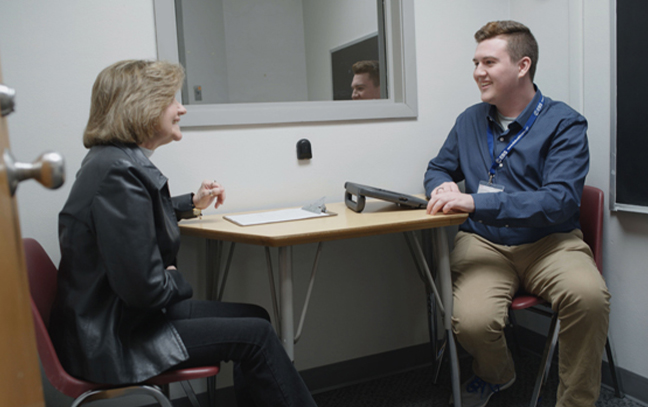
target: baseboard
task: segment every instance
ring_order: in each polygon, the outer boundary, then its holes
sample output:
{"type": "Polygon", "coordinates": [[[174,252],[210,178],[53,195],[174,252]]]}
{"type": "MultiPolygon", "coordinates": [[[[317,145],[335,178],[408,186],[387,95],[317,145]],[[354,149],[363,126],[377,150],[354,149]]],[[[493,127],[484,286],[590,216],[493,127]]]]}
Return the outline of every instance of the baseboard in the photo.
{"type": "Polygon", "coordinates": [[[431,349],[428,343],[381,353],[306,370],[300,372],[305,382],[314,394],[354,384],[368,381],[422,367],[432,363],[431,349]]]}
{"type": "MultiPolygon", "coordinates": [[[[621,386],[622,390],[627,396],[648,406],[648,379],[622,368],[616,368],[621,378],[621,386]]],[[[610,371],[607,362],[603,362],[604,364],[602,372],[602,379],[603,385],[611,389],[613,389],[612,381],[610,371]]]]}
{"type": "MultiPolygon", "coordinates": [[[[422,367],[432,363],[431,350],[427,343],[413,346],[305,370],[300,372],[305,382],[313,394],[375,379],[422,367]]],[[[618,372],[621,379],[622,387],[626,395],[644,404],[648,404],[648,379],[618,367],[618,372]]],[[[543,351],[546,337],[523,327],[518,327],[517,334],[522,350],[541,355],[543,351]]],[[[235,398],[232,386],[217,390],[218,403],[219,407],[236,406],[235,398]]],[[[608,362],[603,362],[602,377],[603,385],[612,388],[612,382],[608,362]]],[[[206,394],[199,394],[199,400],[206,399],[206,394]]],[[[182,401],[177,406],[185,406],[182,401]]]]}

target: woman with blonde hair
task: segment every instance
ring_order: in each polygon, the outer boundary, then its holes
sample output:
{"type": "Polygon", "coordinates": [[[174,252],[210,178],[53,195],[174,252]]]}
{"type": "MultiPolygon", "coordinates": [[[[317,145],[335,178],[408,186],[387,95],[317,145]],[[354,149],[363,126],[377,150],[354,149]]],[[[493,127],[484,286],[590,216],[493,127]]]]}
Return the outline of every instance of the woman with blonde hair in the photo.
{"type": "Polygon", "coordinates": [[[141,382],[168,369],[216,364],[222,361],[234,361],[236,394],[239,406],[315,406],[312,397],[284,350],[270,323],[267,311],[255,305],[192,300],[192,289],[177,268],[176,257],[180,245],[179,219],[194,217],[195,209],[217,208],[225,201],[225,189],[216,181],[204,180],[197,192],[174,197],[170,196],[167,179],[149,159],[158,147],[183,138],[178,123],[187,110],[174,98],[185,77],[181,66],[160,61],[127,60],[110,65],[99,74],[93,87],[90,115],[82,141],[89,151],[83,161],[67,201],[59,216],[59,234],[61,253],[57,295],[49,329],[62,364],[73,376],[100,383],[121,384],[141,382]]]}

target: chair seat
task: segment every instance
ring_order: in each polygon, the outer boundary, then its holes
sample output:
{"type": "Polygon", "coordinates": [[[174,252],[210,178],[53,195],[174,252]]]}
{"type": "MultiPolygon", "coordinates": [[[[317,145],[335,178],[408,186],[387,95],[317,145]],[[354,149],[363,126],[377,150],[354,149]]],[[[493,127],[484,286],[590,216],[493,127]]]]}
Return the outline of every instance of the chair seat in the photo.
{"type": "Polygon", "coordinates": [[[520,310],[529,308],[538,305],[546,303],[542,298],[534,296],[530,294],[524,293],[520,293],[515,296],[512,301],[510,308],[513,310],[520,310]]]}
{"type": "Polygon", "coordinates": [[[202,367],[198,367],[175,370],[165,372],[146,381],[145,383],[160,386],[172,383],[215,376],[219,373],[220,367],[218,366],[206,366],[202,367]]]}

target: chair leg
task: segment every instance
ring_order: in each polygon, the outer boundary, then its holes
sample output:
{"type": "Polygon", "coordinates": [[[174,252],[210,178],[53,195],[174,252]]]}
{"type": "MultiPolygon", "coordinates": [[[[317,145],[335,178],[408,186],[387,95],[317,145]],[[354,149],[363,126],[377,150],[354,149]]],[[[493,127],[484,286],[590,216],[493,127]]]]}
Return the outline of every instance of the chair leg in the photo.
{"type": "Polygon", "coordinates": [[[208,398],[208,402],[210,407],[215,407],[217,406],[216,391],[217,376],[212,376],[207,378],[208,398]]]}
{"type": "Polygon", "coordinates": [[[623,389],[620,377],[618,373],[617,367],[615,361],[615,357],[613,348],[611,344],[609,336],[608,335],[605,346],[608,362],[613,383],[615,390],[615,396],[618,398],[624,398],[625,395],[623,389]]]}
{"type": "Polygon", "coordinates": [[[546,382],[549,372],[556,344],[558,340],[559,326],[559,321],[556,313],[554,314],[551,319],[550,327],[547,340],[543,354],[539,370],[530,403],[530,407],[536,407],[543,387],[546,382]]]}
{"type": "Polygon", "coordinates": [[[508,327],[510,328],[510,332],[512,337],[515,355],[519,360],[521,357],[521,350],[520,341],[517,328],[518,325],[516,320],[515,315],[513,310],[509,310],[509,320],[508,327]]]}
{"type": "Polygon", "coordinates": [[[199,402],[198,401],[194,391],[189,381],[181,381],[180,383],[187,396],[193,407],[201,407],[199,402]]]}
{"type": "Polygon", "coordinates": [[[169,384],[164,384],[159,386],[161,391],[166,397],[170,399],[170,388],[169,384]]]}

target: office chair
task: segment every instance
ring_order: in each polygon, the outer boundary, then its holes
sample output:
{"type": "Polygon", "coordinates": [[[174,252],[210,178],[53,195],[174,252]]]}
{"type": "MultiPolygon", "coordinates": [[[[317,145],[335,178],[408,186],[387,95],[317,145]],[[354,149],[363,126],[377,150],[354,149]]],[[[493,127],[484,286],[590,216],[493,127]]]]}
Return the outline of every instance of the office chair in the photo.
{"type": "MultiPolygon", "coordinates": [[[[528,309],[538,314],[548,316],[551,320],[546,342],[530,405],[532,407],[537,405],[542,389],[548,377],[554,351],[558,340],[559,324],[558,315],[552,311],[546,302],[542,299],[524,292],[520,292],[513,298],[510,310],[519,310],[528,309]]],[[[602,274],[602,249],[604,202],[604,193],[600,189],[590,186],[584,186],[580,210],[580,222],[584,240],[591,248],[598,269],[602,274]]],[[[623,399],[624,395],[614,358],[613,350],[608,336],[605,347],[616,396],[623,399]]],[[[510,322],[514,323],[512,317],[510,322]]]]}
{"type": "Polygon", "coordinates": [[[214,403],[215,399],[216,376],[220,371],[220,366],[208,366],[167,371],[142,383],[127,385],[113,385],[89,382],[73,377],[65,371],[59,360],[50,338],[47,328],[51,310],[56,295],[57,283],[57,270],[49,257],[42,247],[36,240],[29,238],[23,239],[30,290],[32,314],[34,321],[38,352],[45,374],[52,385],[60,392],[75,399],[71,407],[76,407],[92,401],[132,395],[147,395],[153,397],[162,407],[173,407],[168,397],[168,384],[176,382],[180,382],[193,407],[201,407],[188,380],[203,378],[207,378],[210,405],[214,403]]]}

